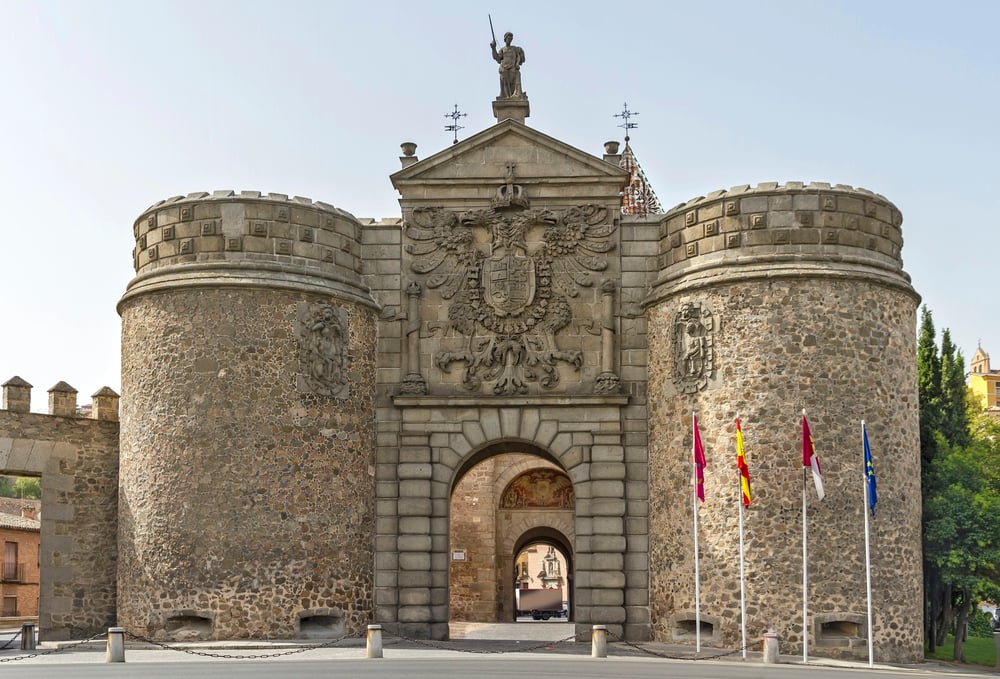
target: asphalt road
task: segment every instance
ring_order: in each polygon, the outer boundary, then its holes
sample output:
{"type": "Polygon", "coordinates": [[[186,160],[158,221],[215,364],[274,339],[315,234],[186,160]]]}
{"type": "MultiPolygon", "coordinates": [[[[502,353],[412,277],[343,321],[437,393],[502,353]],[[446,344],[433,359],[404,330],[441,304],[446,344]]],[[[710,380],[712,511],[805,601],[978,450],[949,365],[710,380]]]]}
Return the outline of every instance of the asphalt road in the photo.
{"type": "Polygon", "coordinates": [[[793,664],[765,665],[758,662],[669,660],[658,658],[614,657],[595,659],[585,655],[557,655],[513,653],[484,655],[432,650],[424,651],[387,649],[383,659],[363,659],[363,649],[341,649],[334,651],[309,651],[330,656],[322,658],[300,655],[258,660],[206,659],[172,651],[128,650],[126,663],[105,663],[103,652],[92,651],[0,663],[0,675],[3,679],[66,677],[80,678],[117,677],[215,679],[222,677],[273,679],[287,677],[317,678],[344,677],[404,677],[408,679],[441,679],[446,676],[485,679],[533,676],[549,679],[605,679],[609,677],[691,679],[851,679],[855,677],[861,679],[985,676],[989,673],[936,668],[844,667],[793,664]]]}

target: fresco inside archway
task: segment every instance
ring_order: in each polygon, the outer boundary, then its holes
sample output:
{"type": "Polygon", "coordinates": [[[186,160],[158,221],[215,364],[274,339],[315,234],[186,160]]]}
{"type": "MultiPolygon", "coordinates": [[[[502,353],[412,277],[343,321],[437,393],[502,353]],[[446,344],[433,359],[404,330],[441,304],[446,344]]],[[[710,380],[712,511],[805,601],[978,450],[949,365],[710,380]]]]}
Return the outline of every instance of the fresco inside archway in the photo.
{"type": "Polygon", "coordinates": [[[571,481],[564,473],[553,469],[533,469],[523,473],[513,480],[503,492],[500,503],[500,509],[546,508],[551,509],[573,509],[575,505],[575,498],[571,481]]]}

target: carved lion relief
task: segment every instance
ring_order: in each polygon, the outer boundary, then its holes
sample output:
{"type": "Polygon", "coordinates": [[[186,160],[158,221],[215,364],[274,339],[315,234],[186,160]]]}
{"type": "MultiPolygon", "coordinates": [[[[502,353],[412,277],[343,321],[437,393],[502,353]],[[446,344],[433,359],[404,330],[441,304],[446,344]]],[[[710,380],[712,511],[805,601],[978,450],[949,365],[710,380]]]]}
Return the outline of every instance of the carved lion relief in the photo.
{"type": "Polygon", "coordinates": [[[673,382],[682,393],[693,393],[704,389],[710,379],[714,377],[716,368],[714,342],[716,323],[712,312],[700,303],[690,302],[682,305],[675,314],[673,324],[673,352],[675,371],[673,382]]]}
{"type": "Polygon", "coordinates": [[[594,285],[593,273],[608,268],[606,253],[616,247],[608,238],[617,229],[606,208],[589,205],[560,210],[489,209],[458,213],[435,208],[417,208],[405,225],[405,234],[415,242],[407,246],[413,272],[424,277],[428,289],[437,289],[442,298],[450,301],[447,326],[467,339],[463,350],[439,353],[433,360],[446,373],[454,363],[463,363],[462,385],[473,392],[488,384],[496,395],[527,394],[529,382],[552,390],[559,382],[558,363],[581,368],[582,352],[559,350],[555,335],[574,320],[570,299],[579,295],[578,288],[594,285]],[[529,240],[526,235],[533,230],[541,230],[540,238],[529,240]]]}
{"type": "Polygon", "coordinates": [[[328,304],[300,303],[297,309],[296,327],[300,364],[300,373],[297,379],[297,387],[300,392],[342,398],[349,397],[348,369],[350,361],[349,350],[348,324],[345,312],[328,304]]]}

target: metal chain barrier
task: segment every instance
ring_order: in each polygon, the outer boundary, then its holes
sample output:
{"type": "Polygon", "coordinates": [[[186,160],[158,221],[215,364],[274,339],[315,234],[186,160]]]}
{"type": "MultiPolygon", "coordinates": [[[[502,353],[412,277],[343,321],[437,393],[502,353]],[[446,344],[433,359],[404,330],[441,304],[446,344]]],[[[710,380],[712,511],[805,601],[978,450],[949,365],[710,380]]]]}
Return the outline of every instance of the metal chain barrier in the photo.
{"type": "Polygon", "coordinates": [[[698,656],[694,657],[673,655],[656,651],[646,648],[635,642],[628,641],[616,635],[611,631],[607,631],[606,634],[616,642],[652,656],[674,660],[687,660],[691,661],[710,660],[731,656],[743,652],[743,647],[708,656],[698,656]]]}
{"type": "Polygon", "coordinates": [[[522,653],[536,651],[557,644],[569,641],[575,640],[576,636],[575,634],[562,639],[551,641],[545,641],[535,645],[519,647],[515,649],[503,650],[505,649],[470,649],[458,648],[437,643],[431,641],[411,638],[392,633],[383,629],[383,634],[394,638],[416,644],[421,646],[443,650],[453,651],[472,654],[489,654],[522,653]]]}
{"type": "Polygon", "coordinates": [[[84,640],[63,646],[45,650],[38,651],[34,653],[17,656],[0,658],[0,663],[22,660],[38,657],[76,648],[106,636],[107,631],[102,631],[84,640]]]}
{"type": "Polygon", "coordinates": [[[198,656],[221,659],[236,659],[243,660],[275,658],[303,653],[308,651],[332,647],[348,637],[344,636],[319,644],[300,647],[285,651],[261,654],[233,654],[206,652],[188,648],[179,648],[126,630],[125,635],[136,641],[150,644],[164,649],[198,656]]]}
{"type": "Polygon", "coordinates": [[[5,650],[11,647],[11,644],[19,638],[21,634],[21,631],[17,631],[19,632],[14,633],[13,637],[9,640],[5,642],[3,646],[0,646],[0,650],[5,650]]]}

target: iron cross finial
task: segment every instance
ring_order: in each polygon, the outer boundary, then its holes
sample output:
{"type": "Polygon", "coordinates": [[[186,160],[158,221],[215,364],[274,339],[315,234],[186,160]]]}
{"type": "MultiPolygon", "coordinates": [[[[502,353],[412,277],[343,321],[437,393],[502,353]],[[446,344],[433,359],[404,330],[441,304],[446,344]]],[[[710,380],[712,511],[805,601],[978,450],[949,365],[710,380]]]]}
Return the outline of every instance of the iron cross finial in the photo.
{"type": "Polygon", "coordinates": [[[456,103],[452,112],[444,114],[444,117],[452,119],[452,124],[444,126],[446,131],[450,131],[454,133],[453,145],[458,143],[457,134],[458,130],[465,128],[462,126],[458,125],[458,120],[468,115],[464,113],[460,113],[456,103]]]}
{"type": "Polygon", "coordinates": [[[617,118],[622,118],[624,122],[618,126],[625,129],[625,142],[628,143],[630,138],[628,134],[629,130],[637,128],[638,124],[630,122],[630,118],[639,115],[639,112],[630,111],[627,106],[627,101],[623,105],[623,111],[613,116],[617,118]]]}

